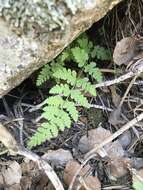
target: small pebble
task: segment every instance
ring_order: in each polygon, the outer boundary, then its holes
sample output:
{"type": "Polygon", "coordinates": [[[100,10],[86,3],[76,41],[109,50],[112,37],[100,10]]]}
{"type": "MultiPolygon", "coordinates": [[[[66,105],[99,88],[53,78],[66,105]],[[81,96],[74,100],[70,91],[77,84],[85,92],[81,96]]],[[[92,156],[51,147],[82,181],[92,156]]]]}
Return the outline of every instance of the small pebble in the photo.
{"type": "Polygon", "coordinates": [[[70,160],[74,160],[73,159],[71,152],[67,150],[61,149],[57,149],[59,150],[49,150],[47,153],[42,156],[42,158],[43,158],[51,162],[53,166],[57,167],[57,168],[65,166],[70,160]]]}
{"type": "Polygon", "coordinates": [[[130,145],[132,140],[131,133],[132,132],[128,131],[126,132],[121,135],[120,135],[118,139],[123,148],[125,149],[130,145]]]}

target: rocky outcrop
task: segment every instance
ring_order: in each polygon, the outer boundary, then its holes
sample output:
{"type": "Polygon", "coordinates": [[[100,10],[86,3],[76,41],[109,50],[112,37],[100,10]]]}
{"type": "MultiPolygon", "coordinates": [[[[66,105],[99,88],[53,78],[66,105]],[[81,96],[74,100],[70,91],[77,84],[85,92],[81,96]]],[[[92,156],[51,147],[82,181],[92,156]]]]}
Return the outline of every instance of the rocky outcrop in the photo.
{"type": "Polygon", "coordinates": [[[0,89],[0,98],[4,95],[27,78],[30,74],[55,57],[71,42],[82,32],[88,29],[93,23],[97,21],[101,18],[111,9],[122,0],[61,0],[57,1],[53,0],[6,0],[0,0],[0,69],[1,82],[0,89]]]}

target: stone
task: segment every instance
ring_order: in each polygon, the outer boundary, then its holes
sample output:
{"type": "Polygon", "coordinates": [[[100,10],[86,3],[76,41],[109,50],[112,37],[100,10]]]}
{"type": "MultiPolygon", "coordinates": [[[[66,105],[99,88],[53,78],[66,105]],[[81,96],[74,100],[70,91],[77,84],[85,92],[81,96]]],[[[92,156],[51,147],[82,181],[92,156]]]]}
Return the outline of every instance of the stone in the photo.
{"type": "Polygon", "coordinates": [[[86,153],[92,149],[95,145],[101,143],[103,140],[111,135],[110,131],[105,129],[101,127],[97,127],[99,128],[89,130],[88,132],[88,136],[86,135],[82,136],[79,142],[78,148],[82,153],[86,153]]]}
{"type": "Polygon", "coordinates": [[[3,177],[6,184],[10,186],[16,184],[20,184],[21,176],[22,178],[22,173],[20,165],[15,161],[14,161],[10,163],[7,169],[2,172],[3,177]]]}
{"type": "Polygon", "coordinates": [[[69,161],[73,159],[72,154],[71,155],[70,151],[62,149],[57,149],[59,150],[50,150],[45,154],[41,157],[47,160],[51,162],[49,163],[53,163],[51,164],[58,168],[61,167],[65,166],[69,161]]]}
{"type": "Polygon", "coordinates": [[[81,33],[90,28],[92,24],[100,19],[110,10],[117,4],[123,0],[77,0],[79,1],[65,0],[56,1],[54,0],[31,0],[27,1],[23,0],[19,1],[15,0],[7,0],[5,1],[0,1],[0,16],[1,14],[0,23],[0,72],[1,80],[0,93],[0,97],[6,94],[12,89],[18,85],[31,74],[45,64],[53,59],[81,33]]]}

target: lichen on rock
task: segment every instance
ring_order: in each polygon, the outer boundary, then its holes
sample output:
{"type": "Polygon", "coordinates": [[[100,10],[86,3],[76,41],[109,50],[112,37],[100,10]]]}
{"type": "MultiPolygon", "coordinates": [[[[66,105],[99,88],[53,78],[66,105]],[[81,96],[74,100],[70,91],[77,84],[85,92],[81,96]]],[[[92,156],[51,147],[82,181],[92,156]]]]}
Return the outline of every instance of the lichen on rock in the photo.
{"type": "Polygon", "coordinates": [[[8,92],[13,88],[19,84],[25,79],[33,72],[54,58],[77,37],[81,33],[88,29],[93,23],[97,21],[104,16],[107,12],[109,10],[122,0],[0,0],[0,48],[1,52],[0,59],[0,75],[3,76],[1,81],[0,92],[0,97],[4,95],[8,92]]]}
{"type": "Polygon", "coordinates": [[[19,33],[26,34],[29,32],[34,31],[32,32],[46,33],[55,29],[60,29],[64,30],[66,26],[68,23],[67,15],[70,15],[75,14],[78,9],[83,5],[84,1],[80,0],[75,1],[73,0],[62,0],[58,1],[54,0],[6,0],[0,0],[0,15],[7,21],[8,21],[12,29],[19,29],[19,33]]]}

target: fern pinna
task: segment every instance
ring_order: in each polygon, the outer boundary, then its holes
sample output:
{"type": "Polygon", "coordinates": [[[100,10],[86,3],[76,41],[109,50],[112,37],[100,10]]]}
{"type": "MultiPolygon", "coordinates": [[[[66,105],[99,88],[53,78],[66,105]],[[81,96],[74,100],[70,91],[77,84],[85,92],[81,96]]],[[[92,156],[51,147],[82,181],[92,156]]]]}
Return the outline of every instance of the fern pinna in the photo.
{"type": "Polygon", "coordinates": [[[55,79],[57,84],[50,89],[49,93],[51,96],[47,98],[44,102],[44,104],[42,116],[45,120],[45,122],[41,124],[41,126],[30,140],[28,144],[30,148],[31,147],[39,145],[45,141],[57,136],[59,131],[63,131],[66,127],[70,129],[72,122],[77,122],[78,118],[78,112],[75,106],[82,106],[88,108],[90,107],[87,97],[85,95],[88,91],[92,96],[96,96],[96,91],[93,85],[89,80],[89,76],[96,80],[98,82],[102,81],[102,76],[100,70],[96,66],[95,62],[96,58],[100,58],[102,60],[109,58],[109,51],[103,48],[104,47],[99,47],[93,46],[93,44],[85,35],[81,38],[80,38],[73,43],[70,48],[67,48],[55,61],[50,63],[49,65],[45,65],[41,71],[38,77],[37,82],[37,86],[39,86],[47,80],[51,78],[55,79]],[[79,68],[79,72],[72,70],[65,65],[66,61],[71,61],[76,64],[79,68]],[[100,48],[102,52],[99,51],[100,48]]]}

